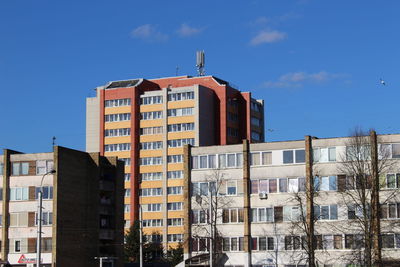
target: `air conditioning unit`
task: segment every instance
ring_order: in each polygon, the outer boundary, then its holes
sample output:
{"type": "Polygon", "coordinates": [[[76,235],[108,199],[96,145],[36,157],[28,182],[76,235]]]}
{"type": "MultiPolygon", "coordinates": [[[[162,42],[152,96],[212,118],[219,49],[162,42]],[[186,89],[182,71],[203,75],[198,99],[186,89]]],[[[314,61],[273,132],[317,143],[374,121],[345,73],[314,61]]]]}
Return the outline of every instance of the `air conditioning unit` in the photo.
{"type": "Polygon", "coordinates": [[[268,199],[268,194],[264,191],[259,193],[259,198],[262,199],[268,199]]]}

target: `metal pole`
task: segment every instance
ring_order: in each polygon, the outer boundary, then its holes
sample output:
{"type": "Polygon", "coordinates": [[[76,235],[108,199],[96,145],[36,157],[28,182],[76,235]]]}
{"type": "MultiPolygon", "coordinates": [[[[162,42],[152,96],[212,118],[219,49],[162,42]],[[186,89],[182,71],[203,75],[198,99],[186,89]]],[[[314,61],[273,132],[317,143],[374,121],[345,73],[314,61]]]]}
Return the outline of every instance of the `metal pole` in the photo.
{"type": "Polygon", "coordinates": [[[42,229],[42,190],[40,186],[40,189],[38,193],[38,203],[37,222],[37,247],[36,266],[39,267],[40,267],[41,263],[41,247],[42,229]]]}
{"type": "Polygon", "coordinates": [[[36,266],[39,267],[41,266],[41,247],[42,231],[43,211],[43,204],[42,206],[43,195],[42,186],[45,175],[57,173],[54,169],[47,172],[42,176],[40,185],[38,193],[38,203],[37,222],[37,243],[36,250],[37,248],[36,261],[36,266]]]}
{"type": "Polygon", "coordinates": [[[100,267],[104,266],[103,265],[103,257],[100,257],[100,267]]]}
{"type": "Polygon", "coordinates": [[[142,220],[142,208],[140,204],[139,205],[139,231],[140,237],[139,235],[140,247],[140,252],[139,250],[140,258],[140,267],[143,267],[143,237],[142,220]]]}
{"type": "Polygon", "coordinates": [[[209,258],[210,263],[210,267],[213,267],[213,221],[214,217],[212,213],[212,190],[210,185],[209,188],[210,195],[209,206],[209,210],[210,228],[210,237],[209,248],[210,260],[209,258]]]}

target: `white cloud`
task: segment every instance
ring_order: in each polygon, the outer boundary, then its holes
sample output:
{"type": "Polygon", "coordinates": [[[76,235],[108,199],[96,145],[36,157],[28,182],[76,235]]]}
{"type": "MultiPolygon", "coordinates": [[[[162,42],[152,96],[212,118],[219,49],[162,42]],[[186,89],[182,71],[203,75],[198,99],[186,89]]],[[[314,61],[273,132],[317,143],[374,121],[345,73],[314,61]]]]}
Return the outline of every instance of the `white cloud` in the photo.
{"type": "Polygon", "coordinates": [[[192,27],[185,23],[183,23],[179,29],[178,28],[177,33],[182,37],[189,37],[200,33],[200,32],[204,30],[202,28],[198,28],[192,27]]]}
{"type": "Polygon", "coordinates": [[[149,24],[145,24],[138,27],[131,31],[131,36],[134,38],[140,39],[153,42],[160,42],[167,41],[168,39],[168,35],[161,32],[157,30],[156,26],[149,24]]]}
{"type": "Polygon", "coordinates": [[[272,43],[281,41],[287,38],[287,34],[285,32],[281,32],[276,30],[261,30],[256,36],[251,39],[250,44],[255,46],[258,45],[265,43],[272,43]]]}
{"type": "Polygon", "coordinates": [[[270,18],[264,17],[266,16],[263,16],[256,18],[254,21],[250,22],[251,27],[252,26],[256,26],[260,25],[264,26],[265,25],[269,22],[270,22],[270,18]]]}
{"type": "Polygon", "coordinates": [[[267,81],[263,83],[263,88],[297,88],[302,87],[306,84],[315,83],[313,84],[319,83],[317,84],[325,83],[337,79],[346,77],[348,75],[342,74],[329,73],[325,71],[315,72],[317,73],[297,72],[293,72],[281,75],[276,81],[267,81]]]}

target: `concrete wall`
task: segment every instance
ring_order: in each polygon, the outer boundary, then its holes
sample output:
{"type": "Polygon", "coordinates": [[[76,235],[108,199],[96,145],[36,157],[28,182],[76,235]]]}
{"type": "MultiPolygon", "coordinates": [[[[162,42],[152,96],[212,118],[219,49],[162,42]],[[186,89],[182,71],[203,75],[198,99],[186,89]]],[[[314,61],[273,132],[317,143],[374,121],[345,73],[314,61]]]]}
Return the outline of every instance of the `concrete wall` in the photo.
{"type": "MultiPolygon", "coordinates": [[[[252,264],[272,264],[276,261],[280,264],[288,264],[299,263],[306,258],[305,251],[290,251],[284,249],[284,237],[290,235],[305,235],[289,221],[280,223],[266,222],[251,222],[251,237],[265,236],[274,237],[277,251],[251,251],[252,264]]],[[[305,140],[278,142],[250,144],[250,152],[272,152],[272,165],[250,166],[250,179],[255,180],[269,178],[294,178],[306,176],[306,163],[283,164],[283,150],[305,149],[305,140]]],[[[321,191],[316,194],[314,205],[338,205],[338,220],[320,220],[315,223],[315,233],[320,235],[347,234],[359,233],[359,225],[352,220],[348,220],[348,213],[347,206],[351,200],[345,199],[339,191],[321,191]]],[[[313,168],[313,176],[326,176],[343,174],[339,168],[341,161],[345,159],[346,146],[349,142],[350,138],[330,138],[326,139],[312,139],[313,148],[336,147],[336,162],[315,162],[313,168]]],[[[268,193],[268,199],[260,199],[259,194],[250,194],[250,201],[251,208],[255,208],[291,206],[298,206],[299,204],[293,193],[268,193]]],[[[211,169],[201,169],[191,170],[190,174],[185,175],[193,182],[207,181],[207,177],[212,176],[217,172],[228,181],[236,181],[240,183],[244,176],[242,167],[215,170],[211,169]]],[[[344,264],[353,256],[354,251],[347,249],[332,249],[330,250],[316,250],[316,257],[321,264],[344,264]]],[[[216,146],[192,148],[191,152],[192,156],[197,155],[233,153],[241,153],[242,145],[230,145],[228,146],[216,146]]],[[[223,224],[220,217],[217,228],[223,237],[244,237],[246,232],[245,223],[235,223],[223,224]]],[[[228,259],[225,265],[242,265],[247,266],[245,250],[236,252],[226,252],[228,259]]],[[[400,203],[400,194],[395,189],[380,189],[380,196],[381,203],[389,202],[400,203]]],[[[240,191],[238,186],[238,194],[234,196],[223,196],[224,202],[230,203],[228,208],[243,208],[244,195],[240,191]]],[[[382,220],[381,233],[395,233],[400,234],[400,229],[397,218],[397,224],[393,224],[393,220],[382,220]]],[[[191,225],[192,236],[207,236],[207,225],[191,225]]],[[[400,135],[384,135],[378,137],[378,143],[400,143],[400,135]]],[[[390,167],[385,173],[400,173],[400,161],[396,159],[388,159],[390,167]]],[[[399,260],[398,249],[382,249],[383,258],[393,258],[399,260]]],[[[191,197],[192,209],[200,209],[195,197],[191,197]]],[[[307,203],[303,197],[303,204],[307,203]]],[[[193,251],[192,256],[198,254],[193,251]]]]}
{"type": "Polygon", "coordinates": [[[99,104],[100,98],[98,97],[86,98],[86,152],[100,152],[100,102],[99,104]]]}

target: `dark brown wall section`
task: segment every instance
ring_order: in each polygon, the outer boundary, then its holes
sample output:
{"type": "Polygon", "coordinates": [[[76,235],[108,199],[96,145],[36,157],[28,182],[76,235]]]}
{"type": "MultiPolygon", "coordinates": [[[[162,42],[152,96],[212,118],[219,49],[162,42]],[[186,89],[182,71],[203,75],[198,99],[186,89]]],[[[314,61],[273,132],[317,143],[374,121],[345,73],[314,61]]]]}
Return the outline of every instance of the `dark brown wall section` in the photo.
{"type": "MultiPolygon", "coordinates": [[[[116,256],[123,236],[122,229],[115,226],[121,227],[122,221],[123,200],[119,197],[113,200],[118,204],[117,211],[110,221],[113,229],[107,229],[112,237],[100,240],[100,234],[104,233],[105,229],[100,229],[100,196],[102,192],[108,191],[115,196],[119,194],[123,196],[122,174],[117,175],[118,168],[105,158],[96,153],[90,154],[61,147],[55,147],[54,158],[56,173],[54,177],[53,224],[53,266],[98,266],[98,261],[94,257],[103,256],[116,256]]],[[[123,259],[119,258],[118,267],[123,259]]]]}

